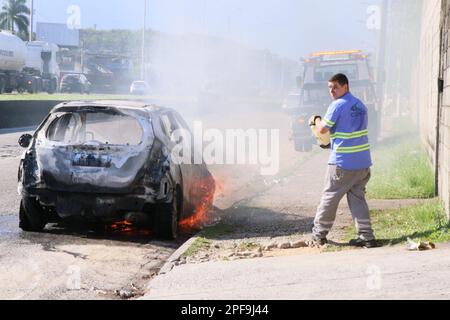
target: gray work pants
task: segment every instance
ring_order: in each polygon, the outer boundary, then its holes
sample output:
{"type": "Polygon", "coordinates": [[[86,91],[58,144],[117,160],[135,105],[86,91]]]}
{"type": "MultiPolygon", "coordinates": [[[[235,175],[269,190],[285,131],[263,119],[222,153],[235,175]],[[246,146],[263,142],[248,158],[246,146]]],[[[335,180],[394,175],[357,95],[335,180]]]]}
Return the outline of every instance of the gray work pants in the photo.
{"type": "Polygon", "coordinates": [[[366,169],[355,171],[347,171],[334,165],[330,165],[327,172],[325,189],[314,222],[313,235],[318,238],[326,238],[332,227],[336,218],[336,213],[340,202],[345,195],[347,195],[348,204],[359,236],[362,239],[368,241],[375,239],[371,223],[369,209],[365,198],[366,190],[366,186],[370,179],[371,175],[370,169],[366,169]]]}

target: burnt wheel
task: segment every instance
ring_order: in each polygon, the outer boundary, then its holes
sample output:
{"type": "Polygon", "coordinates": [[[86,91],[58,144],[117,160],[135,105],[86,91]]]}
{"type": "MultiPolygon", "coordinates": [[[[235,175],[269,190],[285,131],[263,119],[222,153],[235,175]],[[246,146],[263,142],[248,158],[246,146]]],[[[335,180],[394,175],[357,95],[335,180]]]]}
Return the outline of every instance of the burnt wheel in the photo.
{"type": "Polygon", "coordinates": [[[158,237],[169,240],[175,240],[178,236],[178,227],[180,212],[181,204],[180,197],[181,193],[177,187],[174,192],[173,199],[170,204],[164,204],[158,207],[156,214],[156,223],[155,227],[156,231],[158,237]]]}
{"type": "Polygon", "coordinates": [[[19,226],[22,230],[27,231],[42,231],[47,223],[44,213],[36,198],[28,197],[23,197],[20,207],[19,220],[19,226]]]}

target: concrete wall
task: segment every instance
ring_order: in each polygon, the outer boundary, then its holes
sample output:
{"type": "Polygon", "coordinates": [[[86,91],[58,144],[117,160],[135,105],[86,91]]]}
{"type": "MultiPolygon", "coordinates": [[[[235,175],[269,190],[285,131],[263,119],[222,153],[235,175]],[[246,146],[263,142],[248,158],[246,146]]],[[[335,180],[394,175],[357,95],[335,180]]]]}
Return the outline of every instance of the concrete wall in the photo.
{"type": "Polygon", "coordinates": [[[437,177],[437,190],[446,207],[447,214],[450,218],[450,0],[388,0],[387,5],[387,17],[386,56],[384,68],[386,72],[384,107],[384,111],[396,121],[400,115],[410,115],[411,128],[418,129],[421,139],[437,177]],[[444,91],[439,93],[439,79],[444,79],[444,91]]]}
{"type": "Polygon", "coordinates": [[[419,72],[418,90],[419,96],[418,102],[419,126],[422,140],[433,163],[435,162],[434,156],[436,149],[436,123],[438,99],[438,84],[439,72],[440,50],[440,32],[441,10],[441,0],[429,0],[424,2],[421,33],[419,61],[420,61],[418,68],[419,72]]]}
{"type": "Polygon", "coordinates": [[[416,108],[422,141],[425,146],[431,162],[435,165],[438,159],[438,192],[445,204],[448,215],[450,216],[450,94],[450,70],[449,29],[450,25],[449,20],[448,0],[425,0],[423,8],[419,63],[417,67],[417,80],[416,84],[417,98],[416,108]],[[438,88],[438,82],[440,78],[444,79],[444,92],[440,94],[438,88]],[[437,144],[438,124],[439,122],[439,141],[437,144]]]}
{"type": "Polygon", "coordinates": [[[441,63],[441,77],[444,81],[444,89],[441,97],[441,101],[439,113],[439,193],[445,203],[447,211],[450,216],[450,1],[444,0],[442,3],[442,40],[441,63]]]}

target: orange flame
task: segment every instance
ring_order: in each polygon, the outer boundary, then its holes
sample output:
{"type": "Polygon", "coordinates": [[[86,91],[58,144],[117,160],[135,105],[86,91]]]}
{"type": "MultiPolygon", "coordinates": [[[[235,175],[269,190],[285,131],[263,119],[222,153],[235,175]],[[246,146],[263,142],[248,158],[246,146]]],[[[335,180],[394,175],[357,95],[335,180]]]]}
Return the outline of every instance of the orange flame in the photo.
{"type": "Polygon", "coordinates": [[[139,229],[135,228],[132,222],[125,220],[117,222],[111,224],[106,227],[108,232],[115,234],[131,236],[148,236],[152,235],[152,231],[144,229],[139,229]]]}
{"type": "Polygon", "coordinates": [[[206,224],[210,221],[214,200],[216,188],[216,184],[211,175],[207,177],[194,182],[192,190],[192,198],[197,205],[192,216],[182,220],[179,224],[180,229],[185,230],[201,227],[206,224]]]}

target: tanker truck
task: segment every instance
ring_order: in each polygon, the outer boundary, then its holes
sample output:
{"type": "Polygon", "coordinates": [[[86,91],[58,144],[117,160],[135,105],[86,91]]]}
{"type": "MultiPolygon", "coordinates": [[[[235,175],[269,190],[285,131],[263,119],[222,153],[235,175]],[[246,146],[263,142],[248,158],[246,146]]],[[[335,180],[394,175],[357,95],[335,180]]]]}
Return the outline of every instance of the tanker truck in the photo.
{"type": "Polygon", "coordinates": [[[56,58],[56,54],[59,50],[57,45],[41,41],[25,42],[13,34],[1,30],[0,35],[0,94],[16,91],[20,93],[27,92],[31,94],[39,92],[47,92],[51,94],[57,92],[60,72],[56,58]]]}

